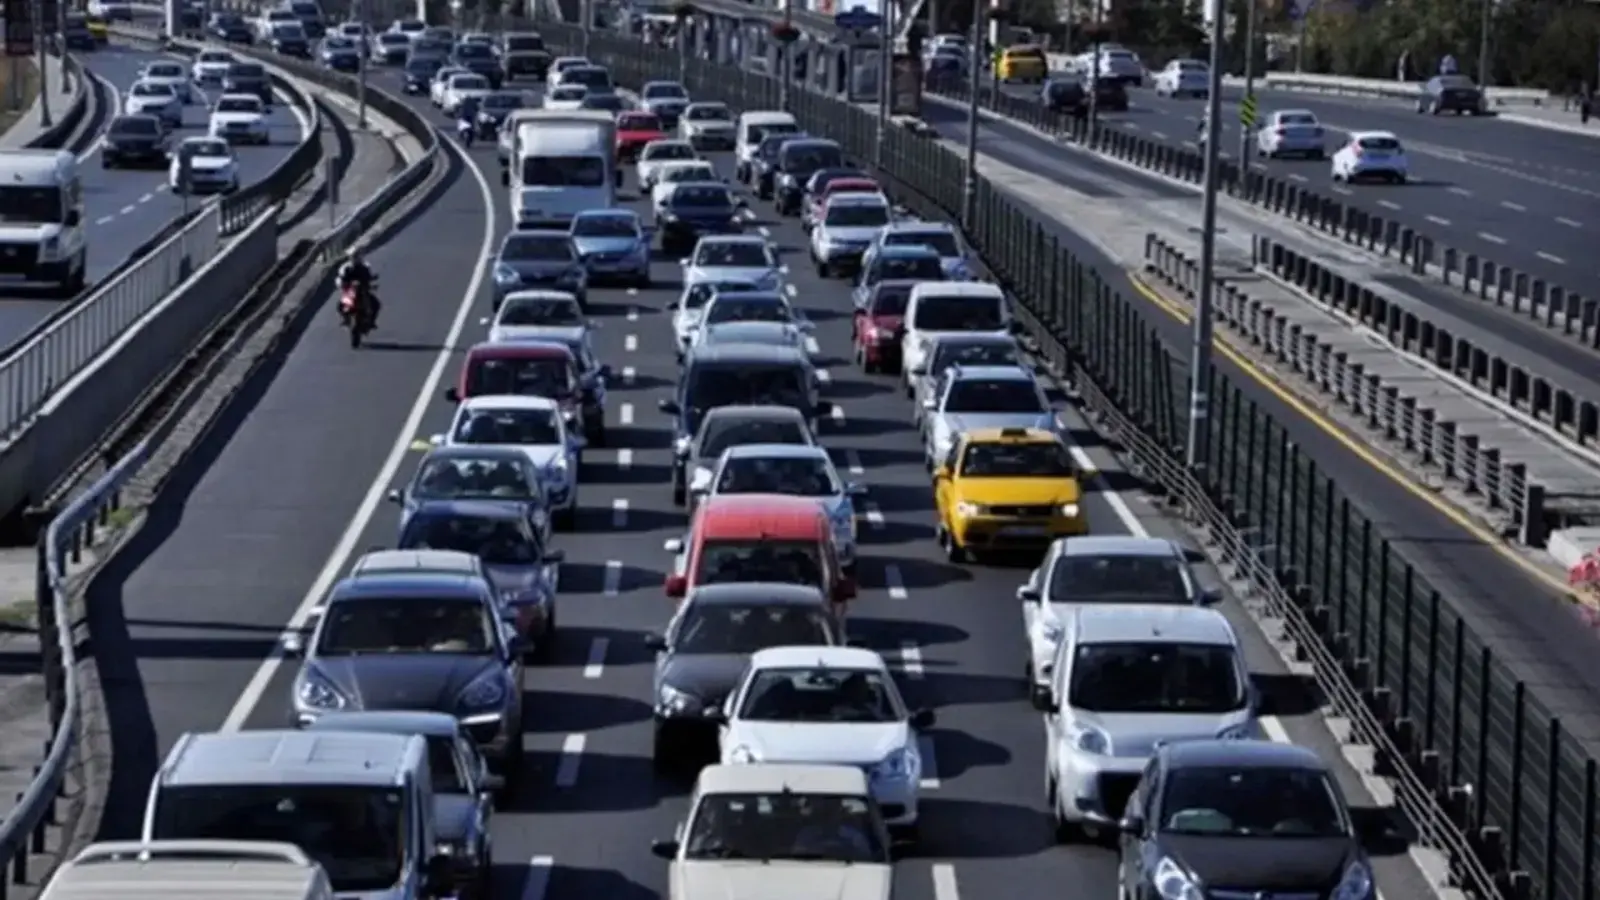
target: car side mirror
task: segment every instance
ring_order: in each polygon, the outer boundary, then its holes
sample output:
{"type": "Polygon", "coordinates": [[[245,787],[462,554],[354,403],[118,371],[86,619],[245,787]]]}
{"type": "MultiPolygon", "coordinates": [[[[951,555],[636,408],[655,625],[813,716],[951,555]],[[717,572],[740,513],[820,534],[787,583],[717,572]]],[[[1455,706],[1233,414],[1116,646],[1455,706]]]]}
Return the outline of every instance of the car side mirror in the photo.
{"type": "Polygon", "coordinates": [[[404,503],[404,495],[399,489],[391,489],[386,495],[389,502],[398,503],[404,503]]]}
{"type": "Polygon", "coordinates": [[[720,706],[705,711],[702,715],[703,720],[716,724],[725,724],[729,718],[729,710],[725,707],[720,706]]]}
{"type": "Polygon", "coordinates": [[[910,370],[910,374],[915,377],[924,377],[928,375],[928,370],[926,366],[919,365],[914,367],[910,370]]]}
{"type": "Polygon", "coordinates": [[[1201,590],[1199,598],[1201,605],[1214,605],[1221,602],[1223,598],[1223,594],[1221,590],[1214,588],[1201,590]]]}
{"type": "Polygon", "coordinates": [[[81,215],[79,211],[75,210],[71,210],[66,215],[64,221],[65,226],[71,228],[75,228],[79,226],[81,222],[81,215]]]}
{"type": "Polygon", "coordinates": [[[651,851],[654,856],[666,860],[674,860],[678,854],[679,848],[679,842],[675,840],[658,840],[651,843],[651,851]]]}
{"type": "Polygon", "coordinates": [[[453,404],[457,404],[461,402],[461,397],[457,388],[451,387],[444,390],[444,397],[446,401],[453,404]]]}
{"type": "Polygon", "coordinates": [[[1011,319],[1007,326],[1007,330],[1014,335],[1022,335],[1026,333],[1026,329],[1023,323],[1019,320],[1011,319]]]}
{"type": "Polygon", "coordinates": [[[1182,551],[1184,559],[1187,563],[1194,564],[1202,564],[1208,562],[1208,559],[1204,553],[1194,548],[1185,547],[1182,551]]]}
{"type": "Polygon", "coordinates": [[[712,475],[704,469],[696,469],[691,479],[688,489],[692,492],[700,493],[709,492],[711,485],[712,475]]]}
{"type": "Polygon", "coordinates": [[[668,576],[665,581],[665,592],[668,597],[674,599],[680,599],[687,595],[687,576],[680,574],[674,574],[668,576]]]}
{"type": "Polygon", "coordinates": [[[1015,594],[1018,600],[1030,603],[1039,603],[1042,599],[1042,595],[1037,587],[1030,585],[1024,585],[1016,589],[1015,594]]]}
{"type": "Polygon", "coordinates": [[[928,708],[916,710],[910,717],[909,723],[913,728],[924,729],[932,727],[936,722],[937,718],[935,710],[928,708]]]}
{"type": "Polygon", "coordinates": [[[1129,814],[1119,821],[1119,829],[1123,834],[1135,837],[1143,836],[1145,824],[1142,816],[1137,814],[1129,814]]]}
{"type": "Polygon", "coordinates": [[[938,404],[936,399],[929,398],[922,401],[922,406],[924,410],[932,412],[937,410],[937,406],[938,404]]]}
{"type": "Polygon", "coordinates": [[[679,266],[683,268],[687,268],[691,261],[687,258],[681,258],[678,262],[679,266]]]}
{"type": "Polygon", "coordinates": [[[306,648],[304,635],[297,631],[291,631],[284,634],[280,640],[280,650],[285,657],[296,658],[304,655],[306,648]]]}
{"type": "Polygon", "coordinates": [[[667,648],[667,643],[663,635],[655,634],[647,634],[644,638],[644,644],[647,649],[657,652],[664,652],[667,648]]]}
{"type": "Polygon", "coordinates": [[[666,414],[673,415],[678,415],[682,412],[681,407],[677,401],[669,399],[661,399],[657,404],[659,411],[666,414]]]}
{"type": "Polygon", "coordinates": [[[1273,715],[1273,704],[1270,696],[1254,686],[1250,687],[1250,704],[1253,712],[1257,717],[1273,715]]]}

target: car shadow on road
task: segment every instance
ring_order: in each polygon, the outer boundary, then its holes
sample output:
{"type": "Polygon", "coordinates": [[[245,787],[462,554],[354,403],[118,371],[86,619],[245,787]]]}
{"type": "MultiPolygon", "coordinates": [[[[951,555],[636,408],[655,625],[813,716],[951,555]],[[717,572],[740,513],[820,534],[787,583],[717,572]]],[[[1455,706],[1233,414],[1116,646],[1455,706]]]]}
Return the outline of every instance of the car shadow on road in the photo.
{"type": "MultiPolygon", "coordinates": [[[[543,690],[537,687],[525,687],[523,693],[525,711],[523,730],[525,734],[578,734],[647,721],[653,715],[649,704],[633,698],[601,693],[579,693],[557,690],[543,690]]],[[[584,758],[586,767],[592,757],[586,754],[584,758]]]]}
{"type": "MultiPolygon", "coordinates": [[[[921,843],[913,850],[913,855],[946,859],[1010,858],[1031,856],[1056,846],[1050,817],[1044,811],[1011,803],[954,799],[934,794],[925,794],[921,802],[921,843]]],[[[945,766],[942,755],[939,764],[945,766]]]]}
{"type": "MultiPolygon", "coordinates": [[[[607,670],[628,666],[654,663],[654,653],[645,646],[646,632],[637,630],[584,626],[562,625],[558,628],[555,655],[551,665],[578,668],[588,665],[599,642],[604,641],[603,657],[598,660],[607,670]]],[[[541,666],[534,666],[529,669],[537,679],[541,666]]]]}

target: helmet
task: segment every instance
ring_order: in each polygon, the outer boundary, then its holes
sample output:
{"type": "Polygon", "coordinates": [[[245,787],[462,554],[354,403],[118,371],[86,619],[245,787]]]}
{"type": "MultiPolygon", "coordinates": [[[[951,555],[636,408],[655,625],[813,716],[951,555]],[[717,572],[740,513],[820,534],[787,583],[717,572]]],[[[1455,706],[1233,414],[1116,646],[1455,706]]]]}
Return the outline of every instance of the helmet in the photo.
{"type": "Polygon", "coordinates": [[[361,254],[359,248],[353,247],[345,253],[345,263],[353,265],[360,264],[362,260],[361,254]]]}

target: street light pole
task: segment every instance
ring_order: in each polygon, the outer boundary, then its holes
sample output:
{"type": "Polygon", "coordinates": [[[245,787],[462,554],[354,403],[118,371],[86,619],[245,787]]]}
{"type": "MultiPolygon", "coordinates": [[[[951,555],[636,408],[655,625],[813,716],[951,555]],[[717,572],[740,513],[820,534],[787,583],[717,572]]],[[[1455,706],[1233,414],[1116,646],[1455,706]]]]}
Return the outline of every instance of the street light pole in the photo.
{"type": "MultiPolygon", "coordinates": [[[[1246,0],[1247,4],[1244,49],[1244,97],[1253,97],[1255,32],[1257,13],[1257,0],[1246,0]]],[[[1243,167],[1249,158],[1250,127],[1246,127],[1241,123],[1239,152],[1237,157],[1243,167]]],[[[1217,82],[1213,77],[1213,84],[1217,82]]]]}
{"type": "Polygon", "coordinates": [[[1193,321],[1193,344],[1191,354],[1191,387],[1186,459],[1189,467],[1197,472],[1204,471],[1209,464],[1207,434],[1209,411],[1209,378],[1211,371],[1215,246],[1220,154],[1222,73],[1223,64],[1224,8],[1220,0],[1214,9],[1211,25],[1210,85],[1208,90],[1202,219],[1202,251],[1199,298],[1193,321]]]}
{"type": "Polygon", "coordinates": [[[48,99],[49,90],[47,29],[44,17],[42,0],[35,0],[33,7],[33,37],[37,50],[38,60],[37,64],[39,83],[37,99],[40,111],[40,125],[45,128],[52,127],[53,121],[48,99]]]}
{"type": "Polygon", "coordinates": [[[981,64],[985,56],[981,26],[982,20],[979,5],[973,2],[970,42],[968,116],[963,188],[962,226],[970,230],[974,227],[976,214],[977,172],[977,151],[979,128],[979,92],[981,88],[981,64]]]}
{"type": "Polygon", "coordinates": [[[879,88],[875,154],[876,165],[881,169],[883,165],[885,143],[891,106],[891,82],[893,75],[893,67],[895,36],[895,2],[882,3],[883,19],[880,25],[879,76],[879,88]]]}
{"type": "MultiPolygon", "coordinates": [[[[362,44],[358,55],[357,92],[357,129],[364,131],[368,128],[367,105],[367,66],[369,51],[367,44],[367,37],[363,33],[362,44]]],[[[364,0],[353,0],[352,7],[353,16],[357,22],[366,22],[363,14],[364,0]]]]}
{"type": "Polygon", "coordinates": [[[1486,91],[1490,84],[1490,44],[1492,13],[1492,0],[1482,0],[1481,28],[1478,65],[1478,82],[1481,89],[1486,91]]]}

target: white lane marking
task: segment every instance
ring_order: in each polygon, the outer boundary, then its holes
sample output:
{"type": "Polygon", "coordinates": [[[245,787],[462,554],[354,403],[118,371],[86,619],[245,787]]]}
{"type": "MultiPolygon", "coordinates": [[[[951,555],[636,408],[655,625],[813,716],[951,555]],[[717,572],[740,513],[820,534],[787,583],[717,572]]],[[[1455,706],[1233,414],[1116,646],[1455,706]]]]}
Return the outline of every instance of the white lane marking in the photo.
{"type": "Polygon", "coordinates": [[[617,560],[608,560],[604,565],[603,588],[603,594],[607,596],[615,596],[619,594],[622,571],[622,563],[617,560]]]}
{"type": "Polygon", "coordinates": [[[145,193],[140,197],[139,201],[142,205],[142,203],[147,203],[154,199],[153,193],[145,193]]]}
{"type": "Polygon", "coordinates": [[[626,527],[628,515],[629,501],[625,498],[618,498],[613,500],[612,505],[612,527],[615,529],[621,529],[626,527]]]}
{"type": "MultiPolygon", "coordinates": [[[[630,287],[626,289],[626,293],[630,298],[638,296],[638,289],[635,287],[630,287]]],[[[634,321],[637,317],[637,310],[630,308],[629,321],[634,321]]]]}
{"type": "Polygon", "coordinates": [[[790,274],[790,267],[786,264],[784,264],[779,267],[779,273],[786,276],[790,274]]]}
{"type": "Polygon", "coordinates": [[[898,565],[891,563],[885,566],[884,576],[887,593],[891,599],[900,600],[905,600],[908,596],[898,565]]]}
{"type": "MultiPolygon", "coordinates": [[[[920,781],[920,787],[924,789],[938,789],[940,785],[935,747],[932,736],[928,734],[921,734],[917,737],[919,753],[922,760],[922,769],[920,781]]],[[[938,900],[943,900],[942,895],[938,900]]]]}
{"type": "Polygon", "coordinates": [[[636,352],[638,345],[638,340],[636,335],[632,334],[627,334],[624,339],[624,348],[625,352],[636,352]]]}
{"type": "Polygon", "coordinates": [[[870,525],[875,529],[880,529],[884,527],[885,521],[883,514],[876,504],[869,502],[863,502],[864,515],[870,525]]]}
{"type": "Polygon", "coordinates": [[[1397,211],[1401,209],[1400,205],[1388,200],[1379,200],[1378,205],[1388,209],[1397,211]]]}
{"type": "Polygon", "coordinates": [[[1441,226],[1448,227],[1452,224],[1449,219],[1430,214],[1425,217],[1427,221],[1441,226]]]}
{"type": "Polygon", "coordinates": [[[772,236],[769,228],[765,226],[760,226],[758,229],[758,233],[764,238],[769,238],[772,236]]]}
{"type": "Polygon", "coordinates": [[[1528,208],[1520,204],[1509,201],[1501,201],[1500,205],[1504,208],[1519,212],[1526,212],[1528,208]]]}
{"type": "MultiPolygon", "coordinates": [[[[630,305],[626,317],[627,321],[632,322],[638,321],[639,317],[639,308],[630,305]]],[[[630,295],[636,294],[636,288],[629,288],[630,295]]]]}
{"type": "Polygon", "coordinates": [[[1556,221],[1569,227],[1576,228],[1582,228],[1582,223],[1581,222],[1564,217],[1556,217],[1556,221]]]}
{"type": "Polygon", "coordinates": [[[124,215],[129,214],[133,212],[135,208],[133,205],[126,205],[120,210],[120,214],[124,215]]]}
{"type": "Polygon", "coordinates": [[[934,900],[960,900],[960,896],[954,866],[950,863],[934,863],[931,868],[932,879],[934,890],[934,900]]]}
{"type": "Polygon", "coordinates": [[[587,660],[582,672],[584,678],[590,680],[596,680],[602,677],[604,664],[609,645],[609,638],[603,637],[597,637],[592,640],[587,660]]]}
{"type": "Polygon", "coordinates": [[[97,225],[103,225],[109,223],[114,220],[112,216],[103,216],[96,220],[95,223],[97,225]]]}
{"type": "Polygon", "coordinates": [[[914,642],[907,641],[902,644],[900,655],[900,668],[907,678],[918,680],[922,679],[924,675],[924,668],[920,650],[914,642]]]}
{"type": "Polygon", "coordinates": [[[1566,261],[1562,257],[1543,251],[1537,251],[1537,254],[1540,258],[1557,265],[1565,265],[1566,261]]]}
{"type": "Polygon", "coordinates": [[[1340,186],[1335,185],[1332,189],[1337,193],[1347,196],[1353,195],[1350,189],[1340,186]]]}
{"type": "Polygon", "coordinates": [[[625,403],[620,406],[619,413],[619,423],[624,426],[632,425],[634,418],[634,406],[630,403],[625,403]]]}
{"type": "Polygon", "coordinates": [[[624,387],[631,386],[636,379],[637,373],[635,368],[631,366],[626,366],[622,369],[621,376],[621,382],[624,387]]]}
{"type": "Polygon", "coordinates": [[[1478,236],[1484,240],[1499,245],[1503,245],[1507,243],[1506,239],[1500,237],[1491,233],[1479,231],[1478,236]]]}
{"type": "MultiPolygon", "coordinates": [[[[484,208],[484,226],[477,261],[448,332],[390,452],[331,553],[288,622],[287,631],[301,631],[319,602],[338,578],[376,512],[410,450],[413,436],[419,433],[422,420],[436,396],[447,369],[452,366],[454,352],[480,293],[494,247],[498,204],[487,179],[472,158],[453,139],[445,139],[445,145],[458,155],[477,183],[484,208]]],[[[286,659],[277,649],[255,671],[219,729],[225,732],[241,730],[286,659]]]]}
{"type": "MultiPolygon", "coordinates": [[[[1167,134],[1160,131],[1152,131],[1152,135],[1155,139],[1163,141],[1167,140],[1167,134]]],[[[1129,126],[1133,128],[1138,126],[1129,126]]]]}
{"type": "Polygon", "coordinates": [[[560,788],[571,788],[576,785],[586,738],[583,734],[568,734],[563,741],[555,781],[556,786],[560,788]]]}
{"type": "Polygon", "coordinates": [[[1460,196],[1467,197],[1472,196],[1472,192],[1463,188],[1453,186],[1448,189],[1450,193],[1456,194],[1460,196]]]}
{"type": "Polygon", "coordinates": [[[1290,180],[1305,184],[1308,180],[1305,176],[1295,173],[1291,173],[1289,176],[1290,180]]]}
{"type": "Polygon", "coordinates": [[[835,423],[842,425],[845,421],[845,415],[842,406],[838,404],[834,404],[831,410],[830,417],[835,423]]]}
{"type": "Polygon", "coordinates": [[[632,449],[625,448],[618,450],[616,464],[619,469],[625,470],[631,467],[633,459],[633,453],[632,449]]]}
{"type": "Polygon", "coordinates": [[[807,336],[804,341],[804,346],[807,353],[812,355],[816,355],[820,354],[820,346],[816,338],[812,336],[807,336]]]}
{"type": "Polygon", "coordinates": [[[831,374],[825,369],[820,369],[816,371],[816,378],[820,386],[828,386],[831,382],[831,374]]]}
{"type": "MultiPolygon", "coordinates": [[[[528,869],[523,885],[519,900],[544,900],[548,890],[551,874],[555,864],[552,856],[534,856],[529,860],[528,869]]],[[[953,896],[949,898],[939,898],[939,900],[957,900],[953,896]]]]}
{"type": "Polygon", "coordinates": [[[864,475],[864,469],[861,463],[859,454],[853,448],[845,451],[846,464],[849,474],[856,476],[864,475]]]}
{"type": "Polygon", "coordinates": [[[796,286],[792,283],[785,283],[784,288],[785,292],[791,300],[797,296],[798,291],[796,286]]]}

